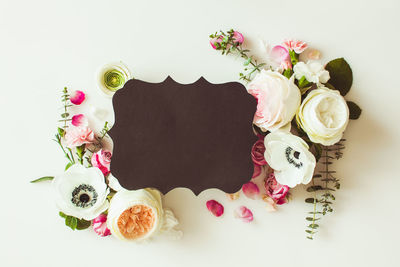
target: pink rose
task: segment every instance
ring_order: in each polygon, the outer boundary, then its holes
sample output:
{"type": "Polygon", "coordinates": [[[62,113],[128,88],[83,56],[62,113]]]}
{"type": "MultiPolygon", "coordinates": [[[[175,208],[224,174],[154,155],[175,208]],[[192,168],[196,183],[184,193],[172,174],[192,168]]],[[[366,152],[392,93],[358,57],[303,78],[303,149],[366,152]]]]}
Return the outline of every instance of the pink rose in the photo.
{"type": "Polygon", "coordinates": [[[94,134],[90,128],[86,127],[72,127],[68,128],[65,135],[65,139],[66,145],[68,148],[72,148],[80,146],[84,144],[92,143],[94,140],[94,134]]]}
{"type": "Polygon", "coordinates": [[[289,191],[289,187],[285,185],[282,185],[277,182],[275,178],[274,173],[271,173],[265,178],[264,183],[265,188],[267,195],[276,201],[276,204],[280,205],[283,204],[287,203],[286,196],[287,195],[289,191]]]}
{"type": "Polygon", "coordinates": [[[264,157],[265,148],[263,139],[259,139],[253,146],[252,149],[251,154],[253,162],[258,165],[262,166],[267,164],[267,163],[264,157]]]}
{"type": "Polygon", "coordinates": [[[100,214],[99,216],[94,219],[93,219],[92,223],[93,225],[93,229],[98,235],[103,237],[106,236],[111,235],[111,233],[109,229],[108,230],[106,222],[107,220],[107,215],[103,214],[100,214]]]}
{"type": "Polygon", "coordinates": [[[110,172],[110,166],[112,154],[110,151],[105,150],[101,149],[96,153],[93,154],[91,158],[91,163],[93,167],[96,167],[100,169],[105,176],[109,174],[110,172]]]}
{"type": "Polygon", "coordinates": [[[233,40],[235,43],[242,44],[244,41],[244,37],[240,32],[236,31],[234,31],[233,36],[233,40]]]}
{"type": "Polygon", "coordinates": [[[291,39],[286,39],[283,44],[287,49],[295,51],[298,54],[302,53],[308,46],[305,42],[299,40],[291,39]]]}
{"type": "Polygon", "coordinates": [[[247,86],[247,91],[257,99],[257,108],[253,122],[257,126],[264,132],[269,131],[274,131],[288,124],[293,118],[300,105],[301,97],[299,88],[294,84],[293,79],[290,80],[278,72],[263,70],[261,70],[247,86]]]}

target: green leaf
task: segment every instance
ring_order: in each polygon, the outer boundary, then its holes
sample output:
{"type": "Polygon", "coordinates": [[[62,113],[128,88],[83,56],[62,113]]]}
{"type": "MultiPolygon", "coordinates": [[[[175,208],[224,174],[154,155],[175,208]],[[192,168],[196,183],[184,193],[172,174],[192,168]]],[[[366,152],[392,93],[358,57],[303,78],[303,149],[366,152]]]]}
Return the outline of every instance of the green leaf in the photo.
{"type": "Polygon", "coordinates": [[[350,114],[349,118],[353,120],[357,120],[360,116],[362,111],[360,107],[355,103],[351,101],[347,101],[347,103],[349,110],[350,114]]]}
{"type": "Polygon", "coordinates": [[[77,225],[76,228],[78,230],[83,230],[89,228],[91,225],[91,221],[83,220],[85,219],[81,219],[77,221],[77,225]]]}
{"type": "MultiPolygon", "coordinates": [[[[315,200],[314,198],[306,198],[305,201],[307,203],[312,203],[313,204],[315,200]]],[[[318,202],[318,201],[319,200],[315,201],[318,202]]]]}
{"type": "Polygon", "coordinates": [[[307,226],[310,228],[315,229],[319,227],[319,225],[317,224],[311,224],[307,226]]]}
{"type": "Polygon", "coordinates": [[[289,50],[289,53],[292,65],[293,66],[297,64],[299,60],[299,55],[294,52],[296,51],[292,50],[289,50]]]}
{"type": "MultiPolygon", "coordinates": [[[[298,85],[300,89],[306,88],[306,87],[310,87],[311,83],[308,81],[307,80],[305,76],[302,76],[300,80],[298,81],[298,85]]],[[[310,88],[306,89],[308,90],[310,88]]]]}
{"type": "Polygon", "coordinates": [[[78,219],[72,216],[66,216],[65,221],[65,225],[69,227],[73,230],[75,230],[77,226],[78,219]]]}
{"type": "Polygon", "coordinates": [[[311,230],[306,230],[304,231],[310,234],[312,234],[315,233],[311,230]]]}
{"type": "Polygon", "coordinates": [[[323,190],[323,187],[318,185],[314,185],[316,186],[311,186],[307,188],[307,192],[312,192],[320,190],[323,190]]]}
{"type": "Polygon", "coordinates": [[[61,116],[63,118],[67,118],[69,115],[69,113],[62,113],[61,116]]]}
{"type": "Polygon", "coordinates": [[[49,181],[54,179],[54,177],[52,176],[46,176],[30,181],[30,183],[35,183],[45,181],[49,181]]]}
{"type": "Polygon", "coordinates": [[[73,230],[82,230],[86,229],[91,226],[91,221],[88,221],[83,219],[79,219],[75,217],[67,215],[60,211],[59,214],[59,216],[65,219],[65,225],[69,227],[73,230]]]}
{"type": "Polygon", "coordinates": [[[285,69],[283,73],[283,74],[286,78],[290,79],[291,75],[292,77],[293,71],[292,69],[285,69]]]}
{"type": "Polygon", "coordinates": [[[60,217],[65,218],[67,217],[67,215],[60,211],[59,214],[60,217]]]}
{"type": "Polygon", "coordinates": [[[319,220],[319,218],[307,217],[306,216],[306,220],[309,221],[315,221],[319,220]]]}
{"type": "Polygon", "coordinates": [[[69,169],[69,168],[74,164],[70,162],[66,165],[65,170],[65,171],[69,169]]]}
{"type": "Polygon", "coordinates": [[[353,80],[353,76],[352,71],[349,65],[344,59],[345,58],[338,58],[331,61],[326,65],[325,69],[329,71],[330,78],[328,82],[330,84],[340,91],[341,95],[345,96],[350,90],[353,80]]]}
{"type": "Polygon", "coordinates": [[[76,152],[79,157],[79,158],[83,158],[84,152],[85,154],[85,149],[86,145],[84,143],[83,145],[76,147],[76,152]]]}
{"type": "Polygon", "coordinates": [[[59,129],[57,129],[60,136],[63,137],[65,136],[65,130],[59,127],[57,128],[59,129]]]}
{"type": "Polygon", "coordinates": [[[251,61],[251,58],[249,58],[242,64],[245,66],[249,65],[251,61]]]}

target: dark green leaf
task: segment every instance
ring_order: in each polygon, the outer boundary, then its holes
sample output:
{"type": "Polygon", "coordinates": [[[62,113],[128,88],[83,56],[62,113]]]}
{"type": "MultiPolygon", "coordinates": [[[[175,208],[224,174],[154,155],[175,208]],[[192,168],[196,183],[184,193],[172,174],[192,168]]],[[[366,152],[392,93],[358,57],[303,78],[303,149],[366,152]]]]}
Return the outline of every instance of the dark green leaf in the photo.
{"type": "Polygon", "coordinates": [[[353,78],[352,71],[349,65],[344,59],[345,58],[338,58],[331,61],[326,65],[325,69],[329,71],[330,78],[328,82],[328,83],[332,85],[344,96],[348,93],[351,87],[353,80],[353,78]]]}
{"type": "Polygon", "coordinates": [[[45,181],[53,180],[55,178],[52,176],[46,176],[44,177],[43,177],[30,181],[30,183],[35,183],[45,181]]]}
{"type": "Polygon", "coordinates": [[[61,116],[63,118],[67,118],[69,115],[69,113],[62,113],[61,116]]]}
{"type": "Polygon", "coordinates": [[[65,133],[65,130],[59,127],[57,128],[59,129],[57,129],[60,136],[63,137],[64,137],[65,133]]]}
{"type": "Polygon", "coordinates": [[[310,236],[307,236],[308,239],[312,240],[314,239],[310,236]]]}
{"type": "Polygon", "coordinates": [[[77,224],[76,229],[79,230],[83,230],[89,228],[91,225],[91,221],[87,221],[83,219],[81,219],[77,221],[77,224]]]}
{"type": "Polygon", "coordinates": [[[322,190],[323,188],[322,186],[316,185],[315,186],[311,186],[307,188],[307,192],[313,192],[318,190],[322,190]]]}
{"type": "Polygon", "coordinates": [[[347,103],[349,110],[350,114],[349,118],[353,120],[357,120],[360,116],[362,111],[360,107],[355,103],[351,101],[347,101],[347,103]]]}
{"type": "MultiPolygon", "coordinates": [[[[315,199],[313,198],[308,198],[304,200],[306,201],[304,202],[309,203],[314,203],[315,199]]],[[[318,201],[319,200],[315,201],[318,202],[318,201]]]]}
{"type": "Polygon", "coordinates": [[[319,220],[319,218],[307,217],[306,216],[306,220],[309,221],[315,221],[319,220]]]}
{"type": "Polygon", "coordinates": [[[307,226],[310,228],[315,229],[319,227],[319,225],[317,224],[311,224],[307,226]]]}
{"type": "Polygon", "coordinates": [[[84,143],[83,145],[76,147],[76,153],[78,154],[79,158],[83,158],[84,152],[85,154],[85,149],[86,145],[84,143]]]}
{"type": "Polygon", "coordinates": [[[304,230],[308,233],[311,234],[315,233],[311,230],[304,230]]]}

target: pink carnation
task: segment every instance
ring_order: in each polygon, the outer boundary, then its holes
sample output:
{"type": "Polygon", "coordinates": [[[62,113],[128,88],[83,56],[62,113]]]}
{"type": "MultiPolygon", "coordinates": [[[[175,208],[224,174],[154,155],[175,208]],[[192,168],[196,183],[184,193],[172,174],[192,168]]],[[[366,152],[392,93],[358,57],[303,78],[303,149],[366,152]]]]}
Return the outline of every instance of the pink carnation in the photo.
{"type": "Polygon", "coordinates": [[[84,144],[92,143],[94,140],[94,134],[90,128],[86,127],[71,127],[67,129],[65,136],[65,141],[66,145],[68,148],[72,148],[80,146],[84,144]]]}
{"type": "Polygon", "coordinates": [[[259,139],[253,146],[252,149],[251,154],[253,162],[258,165],[263,166],[261,165],[266,165],[267,163],[264,157],[265,148],[263,139],[259,139]]]}
{"type": "Polygon", "coordinates": [[[292,50],[293,50],[298,54],[302,53],[308,46],[307,43],[304,42],[299,40],[293,39],[286,39],[283,44],[287,49],[292,50]]]}
{"type": "Polygon", "coordinates": [[[85,93],[82,91],[77,90],[72,93],[71,92],[70,98],[70,102],[75,105],[80,105],[85,99],[85,93]]]}
{"type": "Polygon", "coordinates": [[[109,229],[108,230],[106,222],[107,220],[107,215],[103,214],[101,214],[92,221],[93,225],[93,230],[100,236],[106,236],[111,235],[111,233],[109,229]]]}
{"type": "Polygon", "coordinates": [[[289,187],[285,185],[282,185],[277,182],[273,173],[270,174],[265,178],[264,183],[265,188],[267,195],[277,202],[275,203],[279,205],[287,203],[286,197],[289,191],[289,187]]]}
{"type": "Polygon", "coordinates": [[[91,163],[93,167],[96,167],[100,169],[105,176],[109,174],[110,172],[110,166],[112,154],[110,151],[105,150],[101,149],[96,153],[93,154],[91,158],[91,163]]]}

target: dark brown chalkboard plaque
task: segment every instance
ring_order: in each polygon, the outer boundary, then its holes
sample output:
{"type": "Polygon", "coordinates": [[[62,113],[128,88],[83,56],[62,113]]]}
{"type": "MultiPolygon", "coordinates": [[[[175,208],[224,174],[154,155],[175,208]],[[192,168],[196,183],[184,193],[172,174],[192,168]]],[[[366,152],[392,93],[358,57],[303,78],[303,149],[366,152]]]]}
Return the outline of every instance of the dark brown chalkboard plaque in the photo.
{"type": "Polygon", "coordinates": [[[192,84],[181,84],[176,82],[168,76],[162,83],[151,83],[139,80],[131,80],[126,83],[123,89],[117,91],[113,97],[113,104],[115,115],[115,123],[109,133],[113,140],[114,146],[111,168],[111,172],[119,181],[122,186],[128,189],[137,189],[149,187],[158,188],[163,194],[177,187],[185,187],[191,189],[196,195],[205,189],[217,188],[229,193],[237,192],[243,184],[250,180],[253,172],[253,165],[251,159],[251,147],[257,139],[252,130],[252,122],[257,103],[253,97],[248,94],[244,86],[237,82],[218,84],[210,83],[202,77],[192,84]]]}

